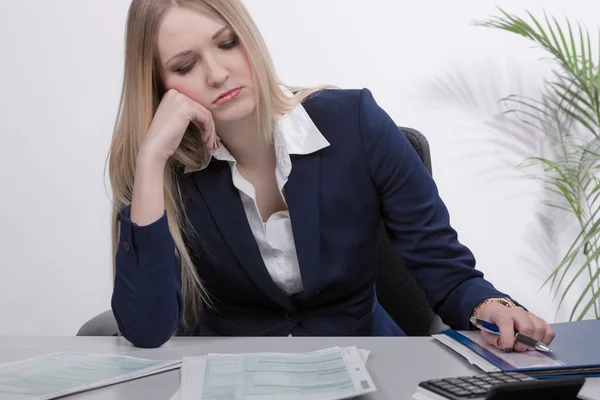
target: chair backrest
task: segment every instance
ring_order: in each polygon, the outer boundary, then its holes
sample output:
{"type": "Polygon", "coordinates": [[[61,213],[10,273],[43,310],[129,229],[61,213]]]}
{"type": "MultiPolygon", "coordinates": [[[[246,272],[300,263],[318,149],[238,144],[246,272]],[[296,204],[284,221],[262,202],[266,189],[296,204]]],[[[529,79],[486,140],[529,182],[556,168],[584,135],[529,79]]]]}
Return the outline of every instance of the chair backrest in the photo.
{"type": "MultiPolygon", "coordinates": [[[[393,246],[382,221],[378,237],[378,251],[379,257],[378,276],[376,282],[376,289],[379,302],[392,318],[408,336],[426,336],[438,331],[443,325],[438,317],[431,308],[422,289],[418,285],[416,281],[405,265],[402,256],[393,246]]],[[[428,141],[423,134],[416,130],[404,127],[398,127],[410,142],[423,162],[428,172],[432,174],[431,158],[428,141]]]]}

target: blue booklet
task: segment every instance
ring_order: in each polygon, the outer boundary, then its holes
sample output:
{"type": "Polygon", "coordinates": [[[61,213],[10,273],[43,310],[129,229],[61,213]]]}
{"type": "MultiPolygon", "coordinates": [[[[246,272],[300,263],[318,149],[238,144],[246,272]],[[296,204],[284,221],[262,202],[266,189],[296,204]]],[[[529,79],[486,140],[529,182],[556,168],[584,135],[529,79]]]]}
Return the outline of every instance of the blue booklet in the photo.
{"type": "Polygon", "coordinates": [[[471,362],[487,372],[497,371],[508,372],[518,371],[537,378],[546,378],[572,376],[600,376],[600,320],[586,320],[582,321],[551,324],[557,335],[550,345],[553,351],[552,353],[545,353],[534,351],[506,353],[484,342],[480,331],[445,331],[434,337],[466,358],[471,362]]]}

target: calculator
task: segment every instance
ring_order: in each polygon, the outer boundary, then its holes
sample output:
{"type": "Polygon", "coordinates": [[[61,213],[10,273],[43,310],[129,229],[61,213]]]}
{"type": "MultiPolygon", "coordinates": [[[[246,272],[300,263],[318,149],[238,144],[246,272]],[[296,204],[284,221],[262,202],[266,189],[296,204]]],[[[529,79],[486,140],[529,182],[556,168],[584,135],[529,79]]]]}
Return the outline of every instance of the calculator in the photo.
{"type": "Polygon", "coordinates": [[[429,398],[438,398],[454,400],[481,399],[544,399],[577,399],[577,395],[585,382],[585,378],[562,378],[539,380],[524,374],[516,372],[491,372],[486,374],[442,379],[433,379],[419,383],[419,393],[429,392],[429,398]]]}

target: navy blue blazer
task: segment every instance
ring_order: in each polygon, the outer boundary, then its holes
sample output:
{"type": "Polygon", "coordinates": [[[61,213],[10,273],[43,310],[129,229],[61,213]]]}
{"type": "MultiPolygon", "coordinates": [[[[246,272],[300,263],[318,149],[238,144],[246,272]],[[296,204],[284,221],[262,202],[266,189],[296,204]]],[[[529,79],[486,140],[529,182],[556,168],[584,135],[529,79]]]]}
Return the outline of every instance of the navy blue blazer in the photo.
{"type": "MultiPolygon", "coordinates": [[[[390,238],[423,289],[433,310],[454,329],[469,329],[468,319],[475,306],[488,297],[508,297],[494,288],[475,267],[475,260],[470,250],[459,242],[434,182],[409,142],[386,112],[378,106],[369,90],[325,90],[305,101],[304,108],[331,146],[307,155],[292,155],[292,170],[285,188],[304,291],[288,297],[273,282],[264,264],[248,223],[238,191],[233,184],[229,164],[213,159],[206,169],[181,176],[184,209],[198,236],[188,241],[194,263],[214,303],[215,309],[204,309],[194,335],[264,336],[397,336],[405,335],[378,302],[374,285],[378,263],[376,248],[378,228],[382,218],[390,233],[390,238]]],[[[119,215],[121,225],[112,302],[112,308],[122,335],[137,347],[159,347],[172,336],[180,323],[183,310],[180,269],[165,215],[150,225],[142,227],[132,223],[127,206],[119,215]]]]}

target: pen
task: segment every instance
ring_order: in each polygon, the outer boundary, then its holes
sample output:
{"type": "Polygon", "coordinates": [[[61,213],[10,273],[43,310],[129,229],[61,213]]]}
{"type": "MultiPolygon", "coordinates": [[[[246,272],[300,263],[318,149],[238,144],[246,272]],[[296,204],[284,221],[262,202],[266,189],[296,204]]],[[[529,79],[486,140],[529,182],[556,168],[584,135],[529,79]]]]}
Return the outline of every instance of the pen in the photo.
{"type": "MultiPolygon", "coordinates": [[[[551,348],[545,344],[530,337],[519,333],[515,333],[515,341],[542,352],[552,352],[551,348]]],[[[473,317],[471,317],[470,322],[479,329],[495,335],[500,335],[500,332],[498,326],[494,324],[484,320],[473,317]]]]}

